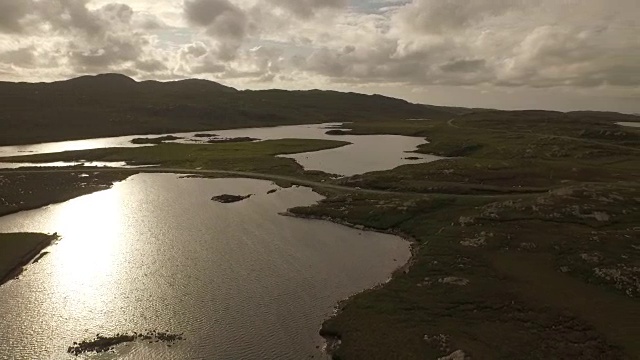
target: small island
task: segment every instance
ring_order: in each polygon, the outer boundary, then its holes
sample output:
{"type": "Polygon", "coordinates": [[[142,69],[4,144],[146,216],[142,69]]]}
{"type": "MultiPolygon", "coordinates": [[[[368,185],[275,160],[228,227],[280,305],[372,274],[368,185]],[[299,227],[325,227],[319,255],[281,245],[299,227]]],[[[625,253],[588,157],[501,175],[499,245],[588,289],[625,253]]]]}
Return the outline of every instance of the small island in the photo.
{"type": "Polygon", "coordinates": [[[325,132],[326,135],[348,135],[351,133],[348,131],[338,129],[334,129],[325,132]]]}
{"type": "Polygon", "coordinates": [[[199,133],[197,134],[196,134],[192,137],[199,138],[211,138],[219,136],[216,134],[210,133],[212,134],[206,133],[199,133]]]}
{"type": "Polygon", "coordinates": [[[166,141],[172,141],[181,139],[181,137],[179,137],[171,135],[170,135],[165,136],[152,138],[134,138],[131,142],[131,143],[136,144],[160,144],[166,141]]]}
{"type": "Polygon", "coordinates": [[[247,196],[237,195],[224,194],[222,195],[215,196],[210,200],[216,201],[220,203],[233,203],[242,201],[247,199],[251,197],[253,194],[245,195],[247,196]]]}
{"type": "Polygon", "coordinates": [[[176,334],[154,330],[149,330],[145,333],[134,332],[131,334],[125,333],[112,336],[108,336],[97,334],[95,339],[78,342],[74,342],[73,345],[68,347],[67,352],[72,355],[79,356],[83,354],[95,352],[96,353],[113,352],[116,346],[124,344],[136,342],[137,341],[142,342],[147,341],[151,344],[161,342],[166,344],[170,347],[178,341],[185,340],[184,333],[176,334]]]}

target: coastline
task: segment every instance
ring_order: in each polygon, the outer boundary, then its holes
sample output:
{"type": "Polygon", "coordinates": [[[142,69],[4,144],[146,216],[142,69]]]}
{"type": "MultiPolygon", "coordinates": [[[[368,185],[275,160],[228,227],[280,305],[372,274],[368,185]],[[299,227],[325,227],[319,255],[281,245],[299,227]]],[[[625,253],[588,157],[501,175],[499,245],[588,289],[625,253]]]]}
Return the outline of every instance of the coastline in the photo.
{"type": "Polygon", "coordinates": [[[399,231],[378,229],[352,223],[327,216],[323,216],[298,214],[288,211],[279,213],[279,215],[302,219],[326,221],[359,230],[381,233],[397,236],[408,242],[410,246],[411,255],[407,261],[396,268],[386,280],[374,286],[349,295],[348,297],[337,302],[331,315],[323,321],[318,334],[324,339],[325,344],[321,350],[330,357],[337,351],[341,343],[341,338],[338,334],[328,331],[324,327],[325,323],[338,315],[352,298],[362,293],[375,290],[383,287],[393,280],[399,273],[408,273],[414,264],[417,253],[421,244],[412,236],[399,231]]]}
{"type": "MultiPolygon", "coordinates": [[[[55,180],[48,177],[38,179],[38,181],[21,183],[11,180],[6,186],[11,193],[18,194],[31,194],[23,202],[12,204],[10,202],[0,207],[0,217],[7,216],[25,211],[29,211],[64,202],[83,196],[109,189],[116,183],[124,180],[133,174],[112,174],[105,176],[94,175],[93,182],[85,183],[89,177],[81,178],[74,174],[61,174],[65,176],[55,180]],[[51,184],[52,180],[57,184],[53,187],[40,187],[42,183],[51,184]]],[[[37,233],[0,233],[0,241],[7,241],[0,246],[3,250],[0,259],[0,286],[13,279],[17,278],[22,272],[25,266],[31,263],[48,247],[58,238],[57,234],[52,235],[37,233]],[[8,264],[6,269],[3,269],[3,263],[8,264]]],[[[88,169],[79,169],[78,174],[86,173],[88,169]]],[[[6,173],[5,178],[10,174],[6,173]]]]}
{"type": "MultiPolygon", "coordinates": [[[[100,169],[83,168],[67,173],[36,173],[34,177],[18,182],[20,178],[25,179],[25,174],[19,170],[3,172],[0,176],[0,184],[7,190],[7,194],[16,194],[13,198],[9,196],[4,196],[5,204],[0,204],[0,217],[14,214],[24,211],[34,210],[55,204],[61,203],[96,192],[110,189],[116,183],[125,180],[136,173],[135,171],[127,172],[112,172],[108,173],[100,172],[100,169]],[[89,176],[83,177],[84,173],[89,176]]],[[[41,170],[48,170],[46,167],[41,170]]]]}
{"type": "Polygon", "coordinates": [[[14,258],[13,263],[5,270],[0,275],[0,287],[6,283],[19,277],[22,273],[27,265],[31,264],[33,260],[40,256],[42,251],[52,245],[57,240],[61,238],[56,234],[48,234],[27,233],[23,234],[1,234],[7,236],[16,235],[20,235],[34,237],[43,237],[36,244],[26,251],[26,253],[16,250],[14,252],[20,252],[10,257],[14,258]]]}

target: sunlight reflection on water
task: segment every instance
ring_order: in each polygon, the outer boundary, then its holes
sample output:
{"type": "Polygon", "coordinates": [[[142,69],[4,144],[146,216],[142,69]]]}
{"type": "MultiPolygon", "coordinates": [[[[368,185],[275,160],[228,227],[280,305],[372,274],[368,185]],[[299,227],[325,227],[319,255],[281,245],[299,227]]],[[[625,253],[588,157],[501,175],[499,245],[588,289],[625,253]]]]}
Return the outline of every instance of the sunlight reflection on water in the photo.
{"type": "Polygon", "coordinates": [[[290,207],[310,205],[322,198],[307,188],[279,188],[270,181],[243,179],[184,179],[172,174],[141,174],[117,184],[113,188],[40,209],[0,217],[0,232],[34,231],[60,234],[62,240],[46,250],[51,253],[35,265],[30,265],[20,279],[8,282],[0,288],[0,359],[74,359],[65,352],[73,342],[95,337],[96,333],[107,334],[155,329],[185,332],[187,340],[172,347],[141,344],[120,348],[115,356],[106,354],[88,357],[94,359],[271,359],[320,357],[318,329],[338,300],[386,280],[393,269],[405,262],[410,257],[409,244],[395,236],[361,231],[322,221],[310,221],[277,215],[290,207]],[[210,200],[214,194],[256,194],[240,203],[222,204],[210,200]]]}

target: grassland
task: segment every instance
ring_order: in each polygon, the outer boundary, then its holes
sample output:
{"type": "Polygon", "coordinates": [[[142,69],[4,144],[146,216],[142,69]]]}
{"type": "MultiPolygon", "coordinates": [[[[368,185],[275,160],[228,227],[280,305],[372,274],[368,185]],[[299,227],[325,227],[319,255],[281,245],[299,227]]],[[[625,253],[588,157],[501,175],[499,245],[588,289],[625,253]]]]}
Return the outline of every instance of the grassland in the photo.
{"type": "Polygon", "coordinates": [[[332,356],[336,359],[435,359],[453,354],[476,359],[640,359],[640,249],[640,155],[637,129],[617,127],[611,117],[587,118],[567,114],[530,112],[502,113],[487,112],[450,120],[358,123],[345,125],[356,134],[386,133],[422,136],[432,141],[418,151],[456,157],[429,164],[406,165],[390,171],[377,172],[339,180],[342,185],[398,191],[417,191],[432,195],[425,197],[394,195],[348,194],[324,191],[327,199],[315,206],[289,210],[300,217],[321,218],[401,234],[416,241],[411,268],[399,270],[389,284],[362,293],[341,304],[338,314],[323,325],[321,334],[341,341],[332,356]]]}
{"type": "Polygon", "coordinates": [[[355,134],[397,134],[423,137],[431,141],[417,151],[451,157],[434,163],[405,165],[392,170],[339,179],[317,172],[306,172],[291,159],[277,158],[276,154],[312,151],[345,145],[343,143],[294,139],[252,143],[195,145],[165,144],[145,148],[104,149],[22,157],[12,161],[44,162],[65,160],[126,161],[132,164],[153,164],[170,167],[230,170],[289,175],[335,185],[316,188],[327,197],[317,205],[289,210],[295,216],[325,219],[400,234],[416,242],[411,267],[399,269],[388,284],[363,292],[342,303],[338,314],[323,324],[321,334],[340,341],[332,356],[336,359],[435,359],[453,354],[474,359],[640,359],[640,213],[640,130],[620,127],[614,122],[630,120],[625,116],[613,114],[485,111],[451,118],[422,121],[373,121],[349,123],[343,127],[355,134]],[[363,191],[343,191],[351,186],[363,191]]]}
{"type": "Polygon", "coordinates": [[[109,188],[115,182],[122,181],[132,174],[132,172],[117,172],[103,173],[92,171],[88,169],[77,168],[67,173],[51,173],[43,172],[27,174],[17,171],[6,171],[0,174],[0,217],[21,211],[34,209],[54,203],[62,202],[73,198],[109,188]]]}
{"type": "Polygon", "coordinates": [[[298,175],[302,177],[322,179],[328,179],[330,175],[321,172],[305,171],[295,160],[275,155],[309,152],[340,147],[350,143],[339,141],[300,139],[283,139],[254,142],[199,144],[181,144],[165,143],[154,146],[131,148],[111,148],[75,151],[48,154],[20,156],[0,159],[0,161],[46,163],[53,159],[57,161],[76,161],[85,160],[89,161],[126,162],[130,165],[156,165],[166,168],[201,169],[210,169],[254,172],[287,175],[298,175]]]}

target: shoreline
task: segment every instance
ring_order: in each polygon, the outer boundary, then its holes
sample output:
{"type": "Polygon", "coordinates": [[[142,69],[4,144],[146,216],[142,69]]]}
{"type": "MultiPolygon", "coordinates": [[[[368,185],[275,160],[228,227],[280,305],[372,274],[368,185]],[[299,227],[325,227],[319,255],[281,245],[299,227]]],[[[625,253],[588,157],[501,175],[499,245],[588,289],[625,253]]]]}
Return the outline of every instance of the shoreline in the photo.
{"type": "MultiPolygon", "coordinates": [[[[125,180],[133,174],[127,174],[119,176],[107,178],[100,178],[97,182],[88,186],[77,186],[77,184],[72,182],[66,182],[58,188],[52,189],[45,189],[48,193],[39,194],[21,204],[17,204],[14,209],[7,206],[0,208],[0,217],[14,215],[22,212],[45,208],[52,205],[61,204],[71,200],[98,192],[110,189],[117,183],[125,180]]],[[[42,251],[49,247],[55,241],[60,238],[57,234],[23,233],[0,233],[0,235],[4,235],[9,237],[8,241],[16,241],[11,239],[11,235],[19,236],[38,235],[47,237],[36,243],[30,245],[31,241],[24,240],[23,249],[7,247],[5,254],[8,256],[3,260],[9,264],[9,268],[0,272],[0,286],[20,276],[26,266],[36,262],[35,259],[40,260],[42,251]]],[[[18,185],[14,191],[33,191],[33,186],[39,185],[39,183],[18,185]]],[[[81,173],[89,169],[80,169],[76,172],[81,173]]]]}
{"type": "Polygon", "coordinates": [[[399,272],[408,273],[415,262],[416,255],[420,245],[415,238],[405,233],[398,231],[377,229],[361,225],[350,223],[346,221],[326,216],[306,215],[293,213],[289,211],[279,212],[279,215],[302,219],[326,221],[358,230],[374,232],[398,236],[410,244],[410,256],[406,263],[399,266],[392,272],[388,279],[374,286],[352,294],[336,303],[330,316],[324,320],[318,333],[326,341],[321,351],[326,355],[332,357],[339,347],[341,343],[341,339],[339,335],[324,330],[323,328],[325,323],[339,314],[342,308],[354,297],[364,292],[375,290],[385,286],[396,277],[399,272]]]}
{"type": "MultiPolygon", "coordinates": [[[[71,169],[66,173],[46,172],[58,169],[40,168],[44,171],[37,172],[32,174],[40,174],[44,176],[55,175],[60,175],[61,179],[48,179],[50,178],[39,179],[39,182],[20,184],[9,184],[8,186],[13,185],[13,189],[9,188],[8,190],[16,193],[19,192],[32,194],[32,198],[22,199],[20,204],[16,200],[14,205],[0,205],[0,217],[12,215],[22,212],[44,208],[51,205],[63,203],[70,200],[97,192],[110,189],[117,183],[125,180],[137,173],[134,169],[127,171],[120,169],[106,173],[96,169],[89,168],[71,169]],[[52,182],[58,181],[57,187],[41,189],[42,183],[52,182]],[[79,174],[85,174],[88,173],[95,173],[91,176],[81,178],[79,174]]],[[[19,170],[0,171],[0,179],[15,176],[25,176],[32,173],[19,170]]]]}
{"type": "Polygon", "coordinates": [[[37,258],[42,252],[44,250],[52,245],[56,241],[61,238],[56,234],[42,234],[48,236],[33,247],[25,254],[20,257],[15,266],[13,266],[7,270],[4,274],[0,274],[0,286],[2,286],[8,282],[17,279],[24,271],[27,266],[31,264],[33,260],[37,258]]]}

